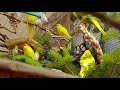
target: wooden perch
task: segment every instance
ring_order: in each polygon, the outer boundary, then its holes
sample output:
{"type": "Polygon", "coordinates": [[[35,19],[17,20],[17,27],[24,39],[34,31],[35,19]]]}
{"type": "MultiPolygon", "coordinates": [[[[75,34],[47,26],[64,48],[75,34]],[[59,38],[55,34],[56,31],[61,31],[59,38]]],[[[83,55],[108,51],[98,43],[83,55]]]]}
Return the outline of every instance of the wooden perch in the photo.
{"type": "Polygon", "coordinates": [[[116,28],[120,31],[120,22],[116,20],[112,17],[108,16],[101,12],[86,12],[98,18],[105,23],[116,28]]]}
{"type": "Polygon", "coordinates": [[[32,77],[39,78],[79,78],[79,77],[64,73],[60,72],[56,72],[45,68],[40,68],[27,64],[21,62],[15,61],[4,59],[1,60],[0,58],[0,77],[4,77],[4,75],[7,77],[15,77],[13,78],[18,77],[29,77],[34,78],[32,77]]]}

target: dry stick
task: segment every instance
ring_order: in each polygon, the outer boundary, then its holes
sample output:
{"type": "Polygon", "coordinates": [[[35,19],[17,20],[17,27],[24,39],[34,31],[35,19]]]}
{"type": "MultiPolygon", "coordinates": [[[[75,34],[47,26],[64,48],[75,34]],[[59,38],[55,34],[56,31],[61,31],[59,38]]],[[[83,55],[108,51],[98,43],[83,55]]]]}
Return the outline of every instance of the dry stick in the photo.
{"type": "Polygon", "coordinates": [[[5,43],[5,39],[4,41],[1,37],[0,40],[1,41],[5,43]]]}
{"type": "Polygon", "coordinates": [[[0,37],[1,35],[4,40],[9,39],[7,36],[7,35],[0,33],[0,37]]]}
{"type": "Polygon", "coordinates": [[[0,26],[0,28],[2,28],[3,30],[3,28],[12,33],[16,34],[16,32],[11,31],[5,27],[4,26],[0,26]]]}
{"type": "Polygon", "coordinates": [[[101,12],[86,12],[98,18],[105,23],[116,28],[120,31],[120,22],[116,20],[112,17],[108,16],[101,12]]]}
{"type": "Polygon", "coordinates": [[[15,61],[4,59],[5,60],[0,60],[0,69],[1,73],[2,71],[7,73],[8,71],[10,75],[15,74],[21,74],[22,76],[20,77],[25,77],[25,74],[27,78],[27,75],[34,77],[45,78],[79,78],[79,77],[64,73],[52,71],[52,70],[40,67],[39,69],[38,67],[27,64],[21,62],[15,61]]]}
{"type": "Polygon", "coordinates": [[[66,41],[70,41],[63,36],[52,35],[51,37],[54,38],[58,38],[65,39],[66,41]]]}
{"type": "Polygon", "coordinates": [[[6,44],[0,43],[0,47],[4,47],[7,48],[6,44]]]}

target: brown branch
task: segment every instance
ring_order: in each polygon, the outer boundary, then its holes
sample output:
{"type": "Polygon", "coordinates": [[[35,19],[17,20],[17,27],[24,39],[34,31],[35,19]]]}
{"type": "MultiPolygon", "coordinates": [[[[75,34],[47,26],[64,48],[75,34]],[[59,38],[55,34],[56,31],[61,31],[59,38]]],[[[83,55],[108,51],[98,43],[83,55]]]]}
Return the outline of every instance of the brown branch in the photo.
{"type": "Polygon", "coordinates": [[[9,39],[7,36],[7,35],[0,33],[0,34],[4,40],[9,39]]]}
{"type": "Polygon", "coordinates": [[[4,47],[7,48],[7,45],[2,43],[0,43],[0,47],[4,47]]]}
{"type": "Polygon", "coordinates": [[[4,26],[0,26],[0,28],[2,28],[3,30],[3,28],[8,31],[12,33],[16,34],[16,32],[11,31],[5,27],[4,26]]]}
{"type": "Polygon", "coordinates": [[[5,43],[5,39],[4,41],[1,37],[0,40],[1,41],[5,43]]]}
{"type": "Polygon", "coordinates": [[[13,15],[10,15],[6,13],[0,13],[1,14],[8,17],[16,20],[20,22],[22,21],[18,19],[17,20],[14,16],[13,18],[13,15]]]}
{"type": "Polygon", "coordinates": [[[21,74],[21,77],[27,77],[28,76],[42,78],[79,78],[79,77],[64,73],[52,71],[52,70],[44,68],[40,68],[27,64],[21,62],[15,61],[4,59],[5,60],[0,60],[0,73],[5,72],[3,73],[7,73],[10,75],[8,76],[13,75],[15,75],[11,77],[15,77],[16,74],[19,74],[19,77],[21,74]]]}
{"type": "Polygon", "coordinates": [[[101,12],[86,12],[98,18],[105,23],[116,28],[120,31],[120,22],[116,20],[112,17],[108,16],[101,12]]]}
{"type": "Polygon", "coordinates": [[[58,38],[68,41],[70,40],[67,39],[63,36],[52,35],[51,37],[54,38],[58,38]]]}

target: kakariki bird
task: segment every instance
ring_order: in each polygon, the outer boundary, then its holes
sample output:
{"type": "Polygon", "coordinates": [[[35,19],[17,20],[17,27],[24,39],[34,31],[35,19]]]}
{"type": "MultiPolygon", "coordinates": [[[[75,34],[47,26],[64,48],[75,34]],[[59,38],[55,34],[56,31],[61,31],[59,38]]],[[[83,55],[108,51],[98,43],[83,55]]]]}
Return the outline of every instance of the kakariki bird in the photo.
{"type": "Polygon", "coordinates": [[[60,24],[57,24],[56,27],[59,34],[60,35],[65,37],[69,40],[72,38],[69,34],[67,29],[60,24]]]}
{"type": "Polygon", "coordinates": [[[35,54],[33,49],[27,44],[26,43],[23,47],[23,48],[24,55],[31,56],[29,57],[34,57],[34,53],[35,54]]]}

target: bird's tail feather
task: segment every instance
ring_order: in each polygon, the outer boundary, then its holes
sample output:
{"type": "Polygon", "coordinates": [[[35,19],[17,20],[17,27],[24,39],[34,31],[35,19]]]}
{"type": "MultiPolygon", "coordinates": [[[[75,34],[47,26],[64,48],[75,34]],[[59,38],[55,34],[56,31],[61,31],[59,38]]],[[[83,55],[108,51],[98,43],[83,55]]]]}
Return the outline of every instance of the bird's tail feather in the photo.
{"type": "Polygon", "coordinates": [[[28,38],[32,38],[34,34],[33,33],[33,26],[28,24],[28,38]]]}
{"type": "Polygon", "coordinates": [[[97,20],[93,19],[90,19],[94,24],[100,31],[103,35],[106,35],[106,32],[102,29],[97,20]]]}

